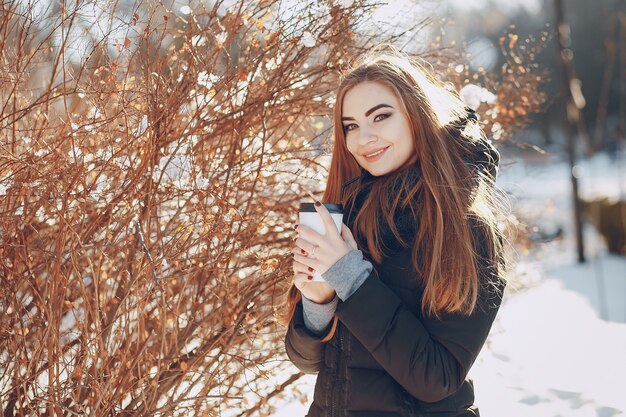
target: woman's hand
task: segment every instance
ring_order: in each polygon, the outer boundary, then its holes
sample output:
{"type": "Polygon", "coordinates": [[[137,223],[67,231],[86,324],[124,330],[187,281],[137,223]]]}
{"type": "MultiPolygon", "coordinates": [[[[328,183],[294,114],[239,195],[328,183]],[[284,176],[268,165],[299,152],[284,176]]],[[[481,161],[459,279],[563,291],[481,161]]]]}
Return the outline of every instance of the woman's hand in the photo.
{"type": "Polygon", "coordinates": [[[298,225],[299,238],[295,241],[296,245],[292,250],[294,258],[294,283],[304,296],[315,302],[321,303],[331,301],[335,292],[333,288],[325,282],[316,281],[310,282],[315,271],[321,275],[342,257],[351,251],[358,249],[357,245],[350,230],[346,225],[342,224],[341,233],[337,231],[335,224],[329,212],[321,203],[317,202],[315,206],[325,226],[326,235],[321,235],[312,229],[303,225],[298,225]]]}
{"type": "Polygon", "coordinates": [[[325,304],[331,301],[335,296],[335,291],[329,284],[324,281],[311,281],[314,272],[309,269],[310,268],[294,259],[293,265],[294,275],[294,284],[301,292],[303,296],[312,301],[319,304],[325,304]]]}

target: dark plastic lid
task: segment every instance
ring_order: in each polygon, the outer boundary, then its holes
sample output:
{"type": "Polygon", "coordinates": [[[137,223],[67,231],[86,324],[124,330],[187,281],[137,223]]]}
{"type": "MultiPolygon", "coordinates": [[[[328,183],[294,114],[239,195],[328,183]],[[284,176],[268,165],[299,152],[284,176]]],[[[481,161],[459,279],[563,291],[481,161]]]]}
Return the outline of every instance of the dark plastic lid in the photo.
{"type": "MultiPolygon", "coordinates": [[[[323,203],[324,205],[330,213],[343,213],[343,208],[342,204],[323,203]]],[[[315,212],[317,211],[314,206],[314,203],[300,203],[299,212],[315,212]]]]}

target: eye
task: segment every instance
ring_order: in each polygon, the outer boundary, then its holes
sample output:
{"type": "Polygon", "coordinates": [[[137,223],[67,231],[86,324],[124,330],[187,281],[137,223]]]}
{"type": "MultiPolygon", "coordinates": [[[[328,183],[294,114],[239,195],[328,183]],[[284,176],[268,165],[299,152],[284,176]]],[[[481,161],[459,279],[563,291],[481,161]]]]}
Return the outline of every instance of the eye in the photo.
{"type": "Polygon", "coordinates": [[[374,122],[380,121],[385,119],[391,116],[391,114],[387,113],[383,113],[378,115],[374,118],[374,122]]]}
{"type": "Polygon", "coordinates": [[[354,123],[350,123],[352,124],[344,125],[344,131],[347,132],[353,130],[357,127],[359,127],[354,123]]]}

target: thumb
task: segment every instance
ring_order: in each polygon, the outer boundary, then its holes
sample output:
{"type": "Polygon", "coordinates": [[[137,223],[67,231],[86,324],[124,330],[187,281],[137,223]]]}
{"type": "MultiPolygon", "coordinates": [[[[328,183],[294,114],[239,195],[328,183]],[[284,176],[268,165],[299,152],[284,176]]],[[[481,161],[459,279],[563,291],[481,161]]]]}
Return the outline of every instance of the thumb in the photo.
{"type": "Polygon", "coordinates": [[[306,286],[306,282],[296,280],[294,281],[294,285],[300,292],[304,286],[305,284],[306,286]]]}
{"type": "Polygon", "coordinates": [[[357,244],[353,236],[351,231],[346,225],[342,223],[341,235],[343,239],[353,250],[357,250],[358,248],[357,244]]]}

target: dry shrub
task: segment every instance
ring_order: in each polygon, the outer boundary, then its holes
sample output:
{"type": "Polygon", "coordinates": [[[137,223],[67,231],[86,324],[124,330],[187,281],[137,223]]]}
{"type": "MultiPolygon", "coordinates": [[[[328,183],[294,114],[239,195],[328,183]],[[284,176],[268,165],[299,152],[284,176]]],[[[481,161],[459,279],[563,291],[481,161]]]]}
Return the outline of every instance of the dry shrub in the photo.
{"type": "Polygon", "coordinates": [[[543,49],[549,37],[549,33],[543,32],[521,40],[515,32],[508,32],[499,38],[499,45],[503,60],[502,66],[489,73],[483,68],[473,71],[455,55],[456,63],[449,60],[445,77],[458,88],[466,101],[475,108],[480,116],[481,125],[486,134],[497,143],[507,141],[522,147],[527,146],[515,139],[515,134],[527,126],[528,118],[531,114],[545,111],[546,95],[542,88],[544,83],[549,81],[549,73],[537,64],[536,58],[543,49]]]}
{"type": "Polygon", "coordinates": [[[375,42],[397,40],[358,32],[373,5],[366,1],[299,3],[297,12],[276,0],[196,3],[172,11],[162,3],[44,2],[3,2],[0,18],[1,67],[0,94],[0,409],[7,415],[248,415],[268,412],[270,399],[301,376],[284,357],[282,341],[284,329],[275,322],[289,281],[295,207],[307,190],[321,191],[327,159],[324,153],[338,71],[357,53],[375,42]]]}

